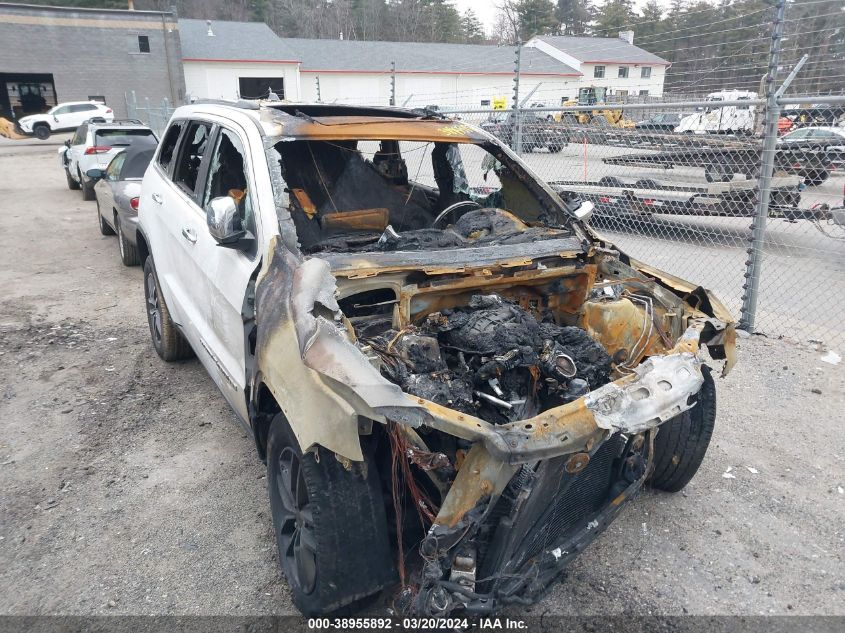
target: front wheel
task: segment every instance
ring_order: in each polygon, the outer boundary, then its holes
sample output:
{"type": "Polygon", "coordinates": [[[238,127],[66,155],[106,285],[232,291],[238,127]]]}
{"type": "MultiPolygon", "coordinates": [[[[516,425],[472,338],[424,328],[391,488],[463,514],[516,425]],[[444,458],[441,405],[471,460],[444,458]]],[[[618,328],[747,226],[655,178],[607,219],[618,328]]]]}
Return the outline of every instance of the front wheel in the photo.
{"type": "Polygon", "coordinates": [[[82,191],[82,199],[85,201],[90,201],[95,199],[96,195],[94,189],[94,183],[86,183],[80,172],[79,177],[80,186],[82,191]]]}
{"type": "Polygon", "coordinates": [[[677,492],[686,486],[700,467],[710,442],[715,425],[716,409],[716,398],[715,383],[708,367],[702,367],[704,381],[694,407],[663,423],[660,427],[654,441],[655,467],[650,482],[652,487],[669,492],[677,492]]]}
{"type": "Polygon", "coordinates": [[[140,263],[136,245],[132,244],[126,237],[123,230],[117,215],[115,215],[115,225],[118,238],[119,251],[122,263],[127,267],[136,266],[140,263]]]}
{"type": "Polygon", "coordinates": [[[369,459],[364,463],[347,463],[348,469],[328,450],[321,448],[303,453],[284,415],[278,413],[271,423],[267,441],[267,482],[280,562],[290,587],[294,603],[305,616],[325,615],[375,593],[395,581],[392,551],[389,544],[385,508],[376,467],[369,459]]]}
{"type": "Polygon", "coordinates": [[[713,163],[705,166],[705,177],[708,182],[730,182],[733,178],[733,173],[726,164],[720,163],[713,163]]]}
{"type": "Polygon", "coordinates": [[[111,228],[105,220],[100,210],[99,201],[97,203],[97,211],[98,225],[100,233],[105,236],[110,236],[115,234],[114,230],[111,228]]]}
{"type": "Polygon", "coordinates": [[[33,132],[34,136],[40,140],[45,140],[49,138],[51,134],[51,131],[48,125],[44,124],[34,126],[33,132]]]}

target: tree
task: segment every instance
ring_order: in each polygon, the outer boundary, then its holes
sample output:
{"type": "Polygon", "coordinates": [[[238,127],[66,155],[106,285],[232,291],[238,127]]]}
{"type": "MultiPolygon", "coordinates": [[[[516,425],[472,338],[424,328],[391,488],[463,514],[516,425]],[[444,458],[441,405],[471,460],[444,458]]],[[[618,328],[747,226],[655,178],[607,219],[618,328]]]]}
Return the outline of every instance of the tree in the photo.
{"type": "Polygon", "coordinates": [[[633,8],[632,0],[607,0],[604,4],[597,9],[594,30],[595,35],[603,37],[615,37],[620,30],[627,30],[634,24],[636,17],[633,8]]]}
{"type": "Polygon", "coordinates": [[[590,20],[592,16],[592,8],[587,0],[558,0],[555,10],[555,14],[558,24],[557,30],[559,34],[564,35],[579,36],[585,34],[590,20]]]}
{"type": "Polygon", "coordinates": [[[516,11],[519,22],[519,35],[522,40],[526,41],[535,35],[550,33],[555,29],[558,23],[555,17],[555,7],[550,0],[518,0],[516,3],[516,11]]]}
{"type": "Polygon", "coordinates": [[[460,26],[461,24],[462,41],[466,43],[478,44],[484,42],[485,36],[482,24],[472,9],[467,9],[461,17],[460,26]]]}

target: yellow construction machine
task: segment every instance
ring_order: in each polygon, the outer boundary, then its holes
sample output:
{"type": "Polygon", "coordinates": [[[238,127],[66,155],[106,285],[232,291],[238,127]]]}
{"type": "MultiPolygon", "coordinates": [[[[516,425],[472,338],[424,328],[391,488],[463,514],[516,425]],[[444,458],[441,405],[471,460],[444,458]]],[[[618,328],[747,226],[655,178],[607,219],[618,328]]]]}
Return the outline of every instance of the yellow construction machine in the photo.
{"type": "MultiPolygon", "coordinates": [[[[555,114],[555,120],[567,123],[579,123],[583,124],[592,123],[621,128],[631,128],[635,127],[635,122],[625,118],[622,108],[599,108],[589,111],[568,112],[555,114]]],[[[561,103],[562,107],[573,106],[582,106],[603,105],[607,103],[607,87],[590,86],[579,88],[577,100],[566,100],[561,103]]]]}

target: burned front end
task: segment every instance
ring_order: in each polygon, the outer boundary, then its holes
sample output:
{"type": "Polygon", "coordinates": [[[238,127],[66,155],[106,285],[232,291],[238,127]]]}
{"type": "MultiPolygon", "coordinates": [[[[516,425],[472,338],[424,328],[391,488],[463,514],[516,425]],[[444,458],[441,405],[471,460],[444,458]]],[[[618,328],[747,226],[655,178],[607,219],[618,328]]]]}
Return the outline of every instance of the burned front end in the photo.
{"type": "Polygon", "coordinates": [[[627,258],[575,219],[579,201],[562,201],[504,149],[481,138],[496,159],[501,188],[482,197],[468,194],[452,143],[464,131],[460,124],[441,124],[432,159],[437,188],[408,183],[409,169],[384,162],[400,154],[398,146],[382,142],[371,161],[362,160],[353,145],[281,147],[283,174],[292,192],[289,225],[294,225],[304,257],[277,239],[256,285],[258,374],[280,404],[302,447],[324,446],[346,465],[369,460],[382,476],[402,589],[397,605],[406,612],[437,616],[459,609],[475,613],[492,612],[508,604],[535,602],[562,573],[567,563],[600,533],[647,480],[654,465],[654,440],[662,425],[696,406],[705,379],[703,359],[723,360],[725,372],[733,365],[734,327],[729,313],[705,290],[627,258]],[[360,192],[360,182],[388,177],[390,187],[373,200],[360,192]],[[441,223],[443,214],[470,200],[474,206],[441,223]],[[313,163],[312,173],[290,167],[313,163]]]}

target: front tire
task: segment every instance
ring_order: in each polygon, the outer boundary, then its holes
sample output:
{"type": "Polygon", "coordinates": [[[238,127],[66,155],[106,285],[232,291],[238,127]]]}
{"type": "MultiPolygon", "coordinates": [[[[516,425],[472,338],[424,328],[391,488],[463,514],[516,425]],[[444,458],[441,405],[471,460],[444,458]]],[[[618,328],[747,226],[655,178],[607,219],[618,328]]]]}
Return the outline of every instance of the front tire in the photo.
{"type": "Polygon", "coordinates": [[[121,260],[124,266],[130,267],[139,265],[140,262],[136,246],[129,242],[124,233],[117,215],[115,215],[115,224],[121,260]]]}
{"type": "Polygon", "coordinates": [[[114,230],[108,225],[103,216],[100,210],[99,201],[97,201],[97,214],[99,230],[102,236],[110,236],[115,234],[114,230]]]}
{"type": "Polygon", "coordinates": [[[363,463],[353,463],[348,471],[332,452],[320,447],[303,455],[296,438],[283,414],[277,414],[271,423],[267,441],[267,483],[280,563],[290,586],[294,604],[306,616],[324,615],[374,594],[395,581],[393,557],[389,543],[385,508],[375,464],[369,458],[363,463]]]}
{"type": "Polygon", "coordinates": [[[716,409],[716,396],[715,383],[708,367],[702,367],[704,381],[695,406],[662,424],[654,440],[655,466],[650,482],[652,487],[669,492],[678,492],[686,486],[700,467],[710,442],[715,425],[716,409]]]}
{"type": "Polygon", "coordinates": [[[36,125],[33,129],[33,133],[36,138],[40,140],[45,140],[49,138],[51,134],[51,131],[48,125],[44,124],[39,124],[41,125],[36,125]]]}
{"type": "Polygon", "coordinates": [[[193,352],[189,344],[170,317],[169,311],[162,295],[155,271],[152,258],[148,256],[144,265],[144,277],[145,303],[152,342],[157,353],[162,359],[169,362],[188,358],[192,356],[193,352]]]}
{"type": "Polygon", "coordinates": [[[95,200],[96,196],[93,183],[86,183],[81,175],[78,171],[79,181],[82,192],[82,199],[85,201],[90,201],[95,200]]]}

